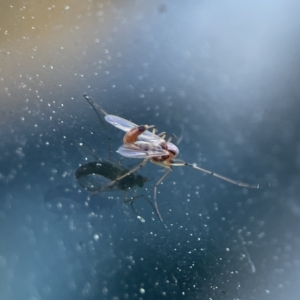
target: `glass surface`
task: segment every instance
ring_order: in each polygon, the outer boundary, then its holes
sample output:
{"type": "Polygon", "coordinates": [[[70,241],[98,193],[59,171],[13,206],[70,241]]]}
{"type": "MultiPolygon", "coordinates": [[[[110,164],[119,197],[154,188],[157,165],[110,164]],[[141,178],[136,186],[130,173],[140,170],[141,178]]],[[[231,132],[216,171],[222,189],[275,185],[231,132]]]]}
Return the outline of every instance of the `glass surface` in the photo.
{"type": "MultiPolygon", "coordinates": [[[[299,134],[300,90],[299,85],[300,1],[194,1],[36,1],[7,0],[1,2],[0,17],[0,237],[0,300],[101,299],[273,299],[299,299],[300,289],[300,199],[300,142],[299,134]],[[139,164],[141,159],[122,158],[116,151],[122,144],[124,132],[100,120],[84,98],[85,92],[107,112],[139,124],[155,125],[159,132],[167,131],[167,137],[175,135],[172,141],[180,150],[179,159],[250,184],[260,184],[260,189],[248,189],[234,185],[189,167],[175,167],[158,187],[157,202],[164,222],[159,221],[152,206],[154,186],[166,170],[149,162],[133,175],[144,177],[143,188],[135,181],[132,190],[120,185],[94,196],[79,185],[74,173],[81,165],[98,160],[111,163],[112,172],[120,173],[139,164]],[[134,203],[134,207],[124,201],[143,194],[134,203]],[[82,152],[77,143],[88,145],[82,152]]],[[[82,186],[106,186],[110,172],[81,181],[82,186]]]]}

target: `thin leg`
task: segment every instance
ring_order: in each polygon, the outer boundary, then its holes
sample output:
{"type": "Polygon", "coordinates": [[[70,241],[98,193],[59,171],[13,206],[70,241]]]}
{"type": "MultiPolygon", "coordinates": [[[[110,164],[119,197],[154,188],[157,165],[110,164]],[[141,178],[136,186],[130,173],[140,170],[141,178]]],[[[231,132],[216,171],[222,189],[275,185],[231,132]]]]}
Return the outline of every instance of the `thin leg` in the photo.
{"type": "Polygon", "coordinates": [[[155,208],[152,202],[144,195],[137,195],[139,196],[134,195],[134,196],[127,200],[128,199],[124,199],[124,203],[130,203],[133,207],[133,203],[136,199],[144,197],[143,198],[148,201],[157,215],[158,219],[160,220],[159,214],[155,208]]]}
{"type": "MultiPolygon", "coordinates": [[[[135,196],[130,198],[130,199],[127,200],[128,192],[128,188],[125,192],[123,203],[130,203],[132,211],[137,215],[138,215],[136,210],[133,204],[133,201],[136,199],[135,196]]],[[[134,193],[135,195],[136,193],[136,189],[134,193]]]]}
{"type": "Polygon", "coordinates": [[[136,211],[133,205],[134,201],[139,198],[143,198],[142,197],[150,204],[157,215],[160,221],[160,216],[157,210],[153,204],[146,196],[142,194],[137,196],[135,195],[136,193],[136,189],[135,192],[134,196],[129,199],[125,199],[127,198],[127,192],[126,194],[126,198],[124,198],[124,203],[130,203],[132,206],[135,212],[136,212],[136,211]]]}
{"type": "Polygon", "coordinates": [[[141,168],[147,163],[148,159],[149,158],[145,159],[144,158],[143,162],[134,168],[128,171],[128,172],[112,181],[100,189],[95,192],[94,194],[98,193],[104,190],[108,187],[113,185],[118,181],[131,174],[135,172],[141,168]]]}
{"type": "Polygon", "coordinates": [[[167,170],[167,171],[159,180],[155,185],[154,188],[154,208],[161,222],[163,221],[158,208],[157,203],[157,188],[158,186],[166,177],[172,170],[171,168],[167,170]]]}
{"type": "MultiPolygon", "coordinates": [[[[259,188],[259,184],[253,185],[234,180],[216,173],[213,172],[209,170],[204,169],[195,165],[194,165],[187,163],[182,162],[181,165],[182,166],[189,166],[193,168],[198,170],[216,177],[221,179],[223,180],[239,186],[249,188],[253,188],[257,189],[259,188]]],[[[176,166],[180,166],[180,163],[177,163],[176,166]]]]}

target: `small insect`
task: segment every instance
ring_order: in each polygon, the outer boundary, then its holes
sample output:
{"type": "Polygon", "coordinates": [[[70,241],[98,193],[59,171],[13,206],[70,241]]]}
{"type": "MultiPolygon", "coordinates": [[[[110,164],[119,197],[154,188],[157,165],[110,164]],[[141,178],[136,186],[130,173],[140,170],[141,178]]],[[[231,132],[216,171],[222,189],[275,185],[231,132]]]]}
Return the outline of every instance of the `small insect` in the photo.
{"type": "MultiPolygon", "coordinates": [[[[148,198],[143,195],[136,195],[137,189],[134,187],[143,187],[144,183],[149,179],[141,175],[131,173],[127,176],[117,181],[113,184],[110,184],[112,180],[116,179],[129,172],[131,170],[116,162],[111,159],[107,160],[101,159],[91,147],[85,143],[81,142],[77,142],[76,144],[79,151],[83,156],[91,158],[93,161],[80,166],[75,172],[75,177],[81,187],[91,192],[100,191],[102,192],[107,191],[125,191],[124,202],[133,204],[133,201],[142,197],[148,201],[154,209],[153,203],[148,198]],[[128,197],[128,194],[131,189],[135,189],[133,197],[128,197]]],[[[91,99],[85,97],[96,113],[100,121],[104,124],[103,118],[101,114],[103,114],[102,109],[91,99]]],[[[108,138],[109,150],[111,150],[110,141],[110,138],[107,132],[108,138]]],[[[109,152],[109,156],[111,156],[111,151],[109,152]]]]}
{"type": "MultiPolygon", "coordinates": [[[[156,135],[156,129],[154,125],[138,125],[118,116],[108,114],[98,105],[100,110],[105,116],[105,120],[117,128],[127,132],[123,138],[123,145],[116,151],[122,156],[130,158],[139,158],[144,160],[139,165],[113,180],[106,186],[98,190],[99,193],[103,189],[116,184],[116,182],[135,172],[144,166],[149,161],[161,167],[168,168],[164,175],[160,178],[154,186],[154,197],[153,202],[156,212],[159,217],[160,221],[163,221],[157,205],[157,190],[158,186],[168,175],[172,171],[172,167],[179,166],[179,167],[188,166],[200,171],[211,175],[223,180],[242,187],[259,189],[259,184],[253,185],[237,181],[190,163],[188,163],[174,158],[180,153],[178,147],[171,142],[171,138],[165,141],[166,133],[164,132],[156,135]],[[147,130],[153,128],[152,132],[147,130]]],[[[83,95],[89,101],[93,101],[87,95],[83,95]]]]}

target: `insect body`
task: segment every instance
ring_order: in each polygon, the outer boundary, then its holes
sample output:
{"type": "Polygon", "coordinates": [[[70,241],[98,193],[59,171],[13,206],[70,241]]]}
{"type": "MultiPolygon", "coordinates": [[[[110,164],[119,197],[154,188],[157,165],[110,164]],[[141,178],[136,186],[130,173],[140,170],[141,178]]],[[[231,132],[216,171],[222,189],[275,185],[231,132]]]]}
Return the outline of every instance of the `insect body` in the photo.
{"type": "MultiPolygon", "coordinates": [[[[114,126],[126,132],[126,133],[123,139],[123,144],[117,151],[120,155],[131,158],[140,158],[144,159],[140,164],[126,173],[110,182],[106,187],[113,185],[118,181],[135,172],[142,167],[149,161],[155,164],[168,169],[165,173],[154,186],[154,206],[160,220],[162,221],[162,219],[157,206],[157,187],[166,177],[172,170],[172,167],[177,166],[188,166],[239,186],[249,188],[259,188],[259,185],[253,185],[234,180],[211,171],[197,166],[197,165],[184,162],[175,158],[179,153],[179,149],[172,143],[170,139],[166,141],[165,138],[166,134],[164,132],[160,134],[155,134],[155,126],[142,125],[140,126],[118,116],[108,114],[101,108],[101,112],[105,114],[105,120],[114,126]],[[147,130],[153,128],[152,132],[147,130]]],[[[87,95],[84,95],[86,99],[90,99],[92,101],[87,95]]]]}

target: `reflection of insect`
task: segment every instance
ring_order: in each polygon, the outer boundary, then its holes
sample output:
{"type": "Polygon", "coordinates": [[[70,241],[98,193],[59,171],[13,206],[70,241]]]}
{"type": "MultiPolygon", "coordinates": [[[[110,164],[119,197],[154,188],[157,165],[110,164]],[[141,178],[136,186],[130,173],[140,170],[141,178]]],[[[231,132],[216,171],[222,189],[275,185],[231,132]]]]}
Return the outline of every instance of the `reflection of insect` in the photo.
{"type": "Polygon", "coordinates": [[[140,175],[129,174],[133,176],[128,176],[119,180],[113,185],[106,185],[116,178],[128,173],[129,169],[126,168],[119,164],[109,161],[99,160],[94,162],[90,162],[79,167],[75,172],[75,176],[81,186],[86,189],[90,191],[95,191],[100,189],[106,186],[106,191],[113,191],[122,190],[127,191],[135,186],[142,187],[144,183],[149,179],[140,175]]]}
{"type": "MultiPolygon", "coordinates": [[[[81,142],[76,144],[78,149],[85,157],[91,157],[97,161],[90,162],[79,167],[75,172],[75,176],[81,186],[87,190],[92,192],[101,190],[102,191],[125,191],[124,202],[133,204],[133,201],[138,198],[143,197],[154,207],[152,203],[143,195],[136,195],[136,190],[133,196],[128,199],[127,198],[129,190],[135,187],[142,187],[143,185],[148,179],[140,175],[130,173],[129,176],[124,177],[111,185],[111,181],[122,176],[130,171],[119,163],[114,162],[110,159],[109,161],[101,159],[98,157],[94,150],[84,143],[81,142]]],[[[85,97],[95,111],[100,121],[104,124],[102,116],[103,113],[101,108],[89,98],[85,97]]]]}
{"type": "MultiPolygon", "coordinates": [[[[175,158],[179,153],[179,149],[174,144],[170,142],[172,140],[165,141],[166,134],[164,132],[160,134],[156,135],[154,126],[142,125],[140,126],[120,117],[113,115],[109,115],[99,106],[100,110],[105,116],[105,120],[114,126],[126,132],[126,133],[123,139],[123,144],[117,151],[120,155],[131,158],[139,158],[144,159],[140,164],[123,175],[113,180],[106,186],[98,190],[98,192],[102,191],[103,189],[113,185],[118,181],[135,172],[142,167],[149,161],[157,165],[164,167],[168,169],[165,173],[154,186],[154,207],[161,221],[162,219],[157,206],[157,187],[166,177],[172,170],[172,166],[188,166],[239,186],[249,188],[259,188],[259,185],[253,185],[234,180],[197,166],[180,160],[176,160],[175,158]],[[147,130],[153,128],[152,132],[147,130]]],[[[84,95],[88,101],[93,101],[86,95],[84,95]]]]}

